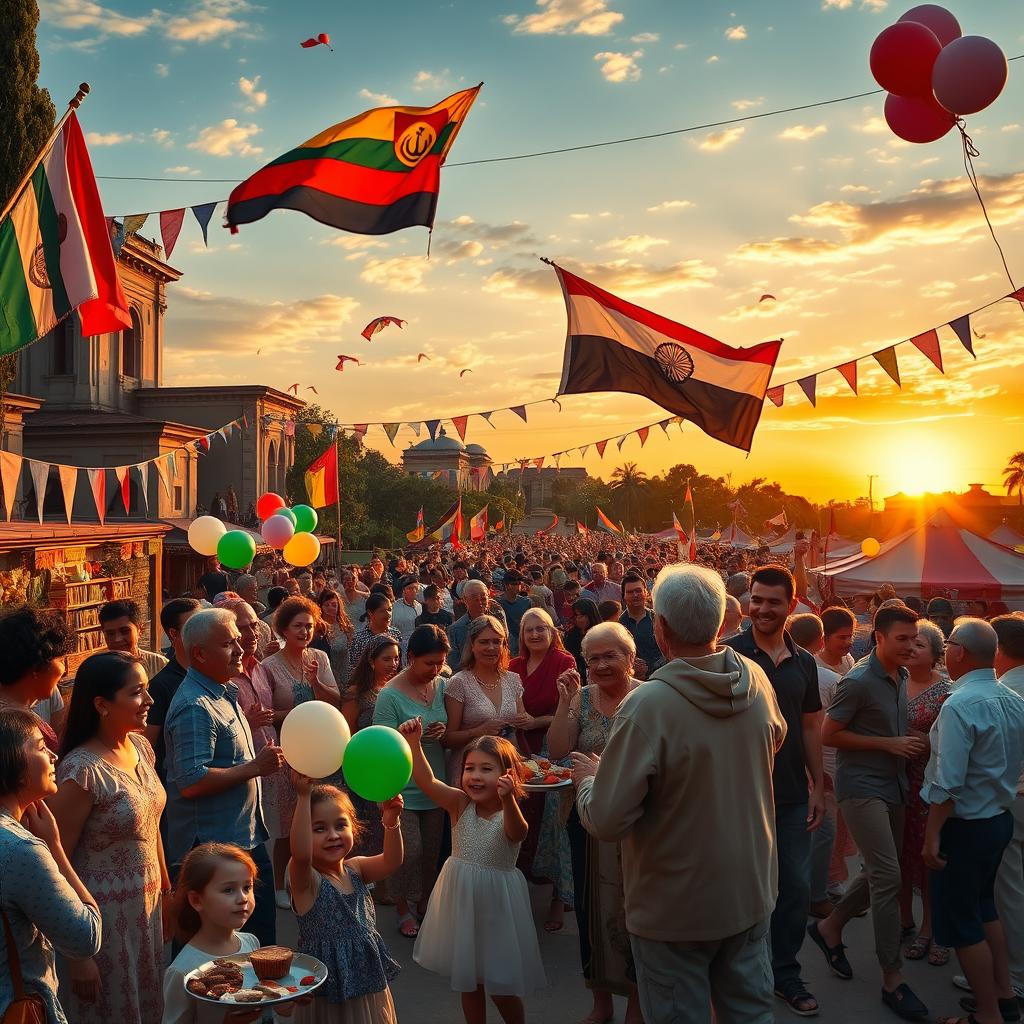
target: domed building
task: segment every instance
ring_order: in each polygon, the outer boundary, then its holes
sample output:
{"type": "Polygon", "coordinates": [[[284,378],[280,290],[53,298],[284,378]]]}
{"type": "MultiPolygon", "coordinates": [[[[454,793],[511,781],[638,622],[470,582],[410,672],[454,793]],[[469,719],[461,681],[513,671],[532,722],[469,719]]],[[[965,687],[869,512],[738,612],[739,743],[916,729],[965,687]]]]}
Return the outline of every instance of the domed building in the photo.
{"type": "Polygon", "coordinates": [[[407,448],[402,455],[402,467],[407,474],[433,478],[444,478],[454,490],[485,490],[490,480],[492,461],[484,448],[478,444],[464,445],[458,438],[449,436],[442,426],[435,439],[428,438],[407,448]]]}

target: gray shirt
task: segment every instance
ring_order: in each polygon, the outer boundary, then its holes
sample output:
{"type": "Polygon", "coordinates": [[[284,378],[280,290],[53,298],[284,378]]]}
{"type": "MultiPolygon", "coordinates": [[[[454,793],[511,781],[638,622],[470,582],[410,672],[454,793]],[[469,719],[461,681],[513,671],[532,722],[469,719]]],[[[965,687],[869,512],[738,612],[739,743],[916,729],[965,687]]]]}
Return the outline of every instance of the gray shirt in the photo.
{"type": "MultiPolygon", "coordinates": [[[[907,735],[906,684],[907,670],[899,669],[895,678],[887,675],[876,654],[872,653],[858,662],[838,684],[835,697],[826,712],[830,718],[845,725],[851,733],[871,737],[897,737],[907,735]]],[[[852,798],[877,798],[891,804],[905,804],[909,792],[905,759],[883,750],[852,750],[839,748],[837,752],[835,783],[837,801],[852,798]]]]}

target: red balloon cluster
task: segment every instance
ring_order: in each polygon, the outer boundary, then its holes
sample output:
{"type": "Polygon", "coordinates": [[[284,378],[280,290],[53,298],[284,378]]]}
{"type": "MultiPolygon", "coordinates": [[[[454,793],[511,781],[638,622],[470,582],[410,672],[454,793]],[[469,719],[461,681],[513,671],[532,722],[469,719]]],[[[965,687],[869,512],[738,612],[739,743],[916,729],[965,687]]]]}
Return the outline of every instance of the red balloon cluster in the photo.
{"type": "Polygon", "coordinates": [[[885,118],[893,133],[910,143],[928,143],[941,138],[955,125],[957,117],[981,111],[999,97],[1007,78],[1007,61],[1001,49],[989,39],[978,36],[963,36],[959,23],[951,12],[935,4],[923,4],[908,11],[897,22],[881,32],[870,50],[870,68],[878,84],[889,92],[884,105],[885,118]]]}

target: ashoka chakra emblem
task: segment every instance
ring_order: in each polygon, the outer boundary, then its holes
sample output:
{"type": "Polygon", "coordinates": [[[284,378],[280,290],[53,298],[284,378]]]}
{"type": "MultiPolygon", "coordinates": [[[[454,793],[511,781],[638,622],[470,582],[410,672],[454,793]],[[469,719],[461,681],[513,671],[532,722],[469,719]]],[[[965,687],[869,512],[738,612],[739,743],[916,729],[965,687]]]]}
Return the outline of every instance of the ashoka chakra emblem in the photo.
{"type": "Polygon", "coordinates": [[[658,366],[667,379],[674,383],[681,383],[690,377],[694,370],[694,364],[692,358],[685,348],[675,343],[664,343],[657,346],[654,353],[654,357],[658,366]]]}

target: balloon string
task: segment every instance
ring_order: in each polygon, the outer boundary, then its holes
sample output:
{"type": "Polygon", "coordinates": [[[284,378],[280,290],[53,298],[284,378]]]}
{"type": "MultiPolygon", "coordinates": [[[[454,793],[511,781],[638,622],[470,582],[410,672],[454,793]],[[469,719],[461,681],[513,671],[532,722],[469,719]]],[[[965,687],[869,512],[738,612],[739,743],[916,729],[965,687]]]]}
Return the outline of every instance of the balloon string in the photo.
{"type": "MultiPolygon", "coordinates": [[[[987,225],[994,243],[999,253],[1003,267],[1012,289],[1016,292],[1017,287],[1009,268],[1004,252],[996,234],[979,187],[977,173],[973,163],[973,158],[980,156],[980,152],[967,132],[963,118],[957,118],[956,125],[961,134],[963,147],[965,170],[979,202],[987,225]]],[[[1022,308],[1024,310],[1024,302],[1021,302],[1022,308]]]]}

